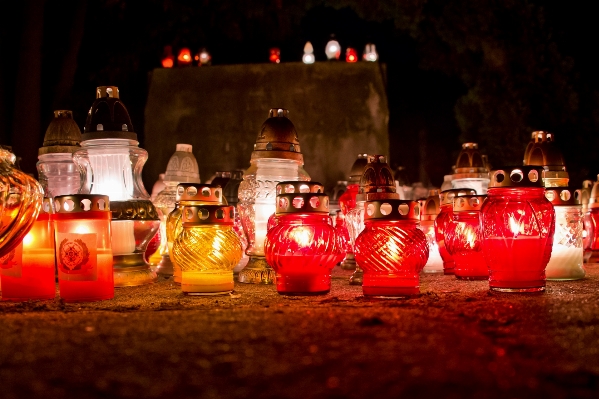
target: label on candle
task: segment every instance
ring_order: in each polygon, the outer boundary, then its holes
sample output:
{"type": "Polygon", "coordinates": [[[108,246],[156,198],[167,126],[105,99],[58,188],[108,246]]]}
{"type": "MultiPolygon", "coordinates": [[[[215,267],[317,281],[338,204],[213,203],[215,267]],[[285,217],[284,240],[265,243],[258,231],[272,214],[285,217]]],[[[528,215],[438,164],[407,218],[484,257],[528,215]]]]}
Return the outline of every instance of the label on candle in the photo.
{"type": "Polygon", "coordinates": [[[87,234],[63,233],[57,232],[57,259],[59,278],[63,280],[76,281],[97,281],[97,257],[96,234],[87,234]]]}
{"type": "Polygon", "coordinates": [[[21,244],[12,250],[7,254],[0,258],[0,267],[2,276],[7,276],[17,278],[22,278],[22,250],[23,246],[21,244]]]}

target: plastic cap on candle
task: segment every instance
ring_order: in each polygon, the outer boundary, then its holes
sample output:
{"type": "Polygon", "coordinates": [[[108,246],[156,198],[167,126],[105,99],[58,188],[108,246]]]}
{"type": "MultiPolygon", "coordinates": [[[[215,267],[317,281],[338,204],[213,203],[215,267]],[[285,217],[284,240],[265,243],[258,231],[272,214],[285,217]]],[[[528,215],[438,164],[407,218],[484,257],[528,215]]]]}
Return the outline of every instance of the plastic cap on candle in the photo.
{"type": "Polygon", "coordinates": [[[530,166],[542,166],[544,170],[542,176],[545,187],[567,187],[569,180],[569,175],[566,169],[564,159],[561,151],[555,142],[555,134],[544,131],[536,131],[532,132],[531,139],[526,148],[524,158],[523,165],[530,166]]]}
{"type": "Polygon", "coordinates": [[[484,156],[480,153],[477,143],[469,142],[462,144],[462,149],[458,157],[454,170],[453,179],[476,178],[489,178],[489,171],[487,163],[484,156]]]}
{"type": "Polygon", "coordinates": [[[453,212],[465,212],[480,211],[483,203],[487,196],[485,195],[465,195],[454,198],[453,203],[453,212]]]}
{"type": "Polygon", "coordinates": [[[421,200],[421,221],[434,221],[437,217],[439,213],[440,209],[440,194],[439,190],[430,190],[428,198],[421,200]]]}
{"type": "Polygon", "coordinates": [[[254,151],[252,152],[251,159],[273,158],[294,160],[303,165],[303,156],[301,151],[297,132],[294,125],[288,117],[289,111],[283,108],[273,108],[269,110],[269,117],[263,124],[254,145],[254,151]]]}
{"type": "Polygon", "coordinates": [[[364,220],[403,220],[420,221],[420,206],[418,202],[419,201],[394,199],[382,199],[384,200],[366,201],[365,208],[364,220]]]}
{"type": "Polygon", "coordinates": [[[547,188],[545,191],[545,197],[555,206],[564,206],[581,205],[581,190],[577,189],[576,190],[568,188],[560,187],[553,188],[547,188]]]}
{"type": "Polygon", "coordinates": [[[491,178],[489,188],[528,188],[543,187],[542,174],[544,168],[537,166],[510,166],[491,171],[490,176],[491,178]]]}
{"type": "Polygon", "coordinates": [[[81,148],[80,143],[82,139],[82,135],[78,125],[73,118],[72,110],[55,110],[53,119],[50,123],[47,129],[44,137],[43,146],[39,148],[38,155],[43,155],[51,153],[73,153],[81,148]]]}
{"type": "Polygon", "coordinates": [[[361,178],[365,167],[368,161],[369,154],[363,153],[362,154],[358,154],[356,159],[354,162],[350,171],[349,179],[348,184],[359,184],[361,178]]]}
{"type": "Polygon", "coordinates": [[[117,86],[100,86],[96,88],[96,98],[89,110],[82,136],[82,141],[97,139],[125,139],[137,141],[137,135],[134,131],[130,117],[126,107],[120,99],[119,90],[117,86]]]}
{"type": "Polygon", "coordinates": [[[450,189],[446,190],[440,192],[439,196],[440,200],[440,205],[453,204],[454,199],[459,196],[472,195],[477,195],[476,190],[468,188],[458,188],[454,189],[450,189]]]}
{"type": "Polygon", "coordinates": [[[395,183],[392,172],[386,160],[386,157],[382,155],[368,155],[368,162],[364,168],[360,183],[359,192],[356,197],[356,201],[369,201],[387,199],[399,199],[399,195],[396,191],[395,183]]]}
{"type": "Polygon", "coordinates": [[[165,182],[188,183],[200,183],[199,167],[196,159],[192,151],[192,145],[188,144],[176,144],[176,150],[170,158],[166,170],[164,180],[165,182]]]}
{"type": "Polygon", "coordinates": [[[277,184],[276,189],[276,214],[305,213],[329,213],[329,197],[324,192],[324,186],[317,182],[284,181],[277,184]]]}

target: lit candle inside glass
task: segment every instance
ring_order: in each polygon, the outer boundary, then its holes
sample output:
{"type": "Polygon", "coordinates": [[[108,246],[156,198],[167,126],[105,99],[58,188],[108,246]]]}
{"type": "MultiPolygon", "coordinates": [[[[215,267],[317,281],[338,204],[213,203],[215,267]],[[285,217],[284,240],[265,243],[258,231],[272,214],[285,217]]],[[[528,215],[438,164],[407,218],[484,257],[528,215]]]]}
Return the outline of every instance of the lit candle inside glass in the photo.
{"type": "Polygon", "coordinates": [[[112,249],[113,255],[121,255],[133,253],[135,249],[134,221],[130,220],[111,220],[112,242],[112,249]]]}

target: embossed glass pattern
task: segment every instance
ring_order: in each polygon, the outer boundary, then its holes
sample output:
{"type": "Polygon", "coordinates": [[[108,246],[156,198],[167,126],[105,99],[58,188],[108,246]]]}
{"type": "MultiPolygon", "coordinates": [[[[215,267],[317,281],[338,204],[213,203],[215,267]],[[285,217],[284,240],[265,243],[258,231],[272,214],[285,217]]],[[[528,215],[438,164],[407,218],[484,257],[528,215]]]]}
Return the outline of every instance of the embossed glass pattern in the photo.
{"type": "Polygon", "coordinates": [[[480,211],[464,211],[454,213],[453,221],[446,226],[445,239],[446,248],[451,255],[455,262],[454,274],[458,279],[473,280],[483,280],[488,279],[489,272],[482,253],[482,234],[480,222],[480,211]]]}
{"type": "Polygon", "coordinates": [[[481,210],[481,216],[483,232],[483,254],[490,273],[489,283],[491,289],[502,291],[516,291],[523,292],[544,290],[546,277],[545,270],[551,255],[555,225],[555,214],[553,205],[545,198],[544,189],[535,187],[525,188],[507,188],[495,187],[488,190],[488,196],[481,210]]]}
{"type": "Polygon", "coordinates": [[[364,295],[377,296],[393,296],[416,295],[420,293],[419,282],[419,275],[427,261],[429,252],[425,234],[418,228],[418,222],[406,220],[370,220],[357,238],[355,244],[355,254],[356,260],[364,270],[364,274],[362,287],[364,295]]]}
{"type": "Polygon", "coordinates": [[[447,249],[446,246],[445,236],[447,227],[453,219],[453,209],[452,204],[440,204],[440,210],[434,224],[435,232],[435,237],[440,255],[443,261],[444,274],[454,274],[455,262],[453,258],[447,249]]]}

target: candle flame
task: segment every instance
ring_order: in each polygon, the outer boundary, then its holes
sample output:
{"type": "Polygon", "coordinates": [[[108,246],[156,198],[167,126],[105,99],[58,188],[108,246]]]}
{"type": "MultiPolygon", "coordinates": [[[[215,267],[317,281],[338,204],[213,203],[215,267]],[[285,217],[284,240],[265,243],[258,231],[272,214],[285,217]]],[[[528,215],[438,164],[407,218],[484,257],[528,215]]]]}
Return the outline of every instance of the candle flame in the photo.
{"type": "Polygon", "coordinates": [[[34,237],[32,233],[30,231],[23,239],[23,245],[27,247],[31,245],[34,241],[34,237]]]}
{"type": "Polygon", "coordinates": [[[466,241],[470,248],[472,250],[475,246],[477,237],[475,232],[472,228],[468,227],[464,232],[466,241]]]}
{"type": "Polygon", "coordinates": [[[79,224],[76,228],[75,227],[74,233],[79,234],[87,234],[91,233],[91,231],[88,226],[79,224]]]}
{"type": "Polygon", "coordinates": [[[290,238],[294,240],[300,247],[304,247],[308,246],[311,242],[312,241],[312,237],[311,230],[303,227],[299,227],[299,228],[293,230],[290,235],[290,238]]]}
{"type": "Polygon", "coordinates": [[[514,216],[510,216],[509,218],[509,222],[510,228],[513,233],[515,237],[520,233],[521,227],[519,223],[512,217],[514,216]]]}

